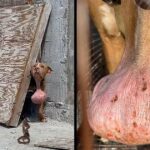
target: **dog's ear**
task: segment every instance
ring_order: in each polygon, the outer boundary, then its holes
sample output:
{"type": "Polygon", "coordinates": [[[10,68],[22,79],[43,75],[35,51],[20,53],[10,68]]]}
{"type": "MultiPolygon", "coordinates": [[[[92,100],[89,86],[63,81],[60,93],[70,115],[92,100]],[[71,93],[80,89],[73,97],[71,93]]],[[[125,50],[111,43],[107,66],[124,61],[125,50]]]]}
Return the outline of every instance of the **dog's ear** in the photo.
{"type": "Polygon", "coordinates": [[[36,63],[40,63],[39,59],[36,59],[36,63]]]}
{"type": "Polygon", "coordinates": [[[50,74],[53,70],[52,71],[51,67],[47,66],[48,70],[48,71],[46,72],[50,74]]]}

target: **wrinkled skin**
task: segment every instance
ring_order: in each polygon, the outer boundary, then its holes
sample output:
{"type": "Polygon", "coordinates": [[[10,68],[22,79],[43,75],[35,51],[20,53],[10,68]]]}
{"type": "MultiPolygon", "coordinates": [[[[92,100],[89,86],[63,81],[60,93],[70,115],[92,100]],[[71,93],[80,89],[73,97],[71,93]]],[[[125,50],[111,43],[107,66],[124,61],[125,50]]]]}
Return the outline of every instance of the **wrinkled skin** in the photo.
{"type": "Polygon", "coordinates": [[[44,103],[47,97],[45,92],[40,89],[37,89],[34,94],[33,94],[31,98],[33,103],[38,104],[44,103]]]}
{"type": "Polygon", "coordinates": [[[150,71],[147,71],[144,69],[138,69],[131,66],[130,68],[125,68],[120,71],[115,73],[114,75],[110,75],[105,77],[101,80],[99,82],[96,86],[94,90],[92,99],[90,103],[88,112],[89,112],[89,120],[90,125],[96,134],[111,140],[127,144],[143,144],[150,143],[150,126],[149,128],[150,120],[150,89],[149,84],[150,86],[150,77],[149,79],[150,71]]]}

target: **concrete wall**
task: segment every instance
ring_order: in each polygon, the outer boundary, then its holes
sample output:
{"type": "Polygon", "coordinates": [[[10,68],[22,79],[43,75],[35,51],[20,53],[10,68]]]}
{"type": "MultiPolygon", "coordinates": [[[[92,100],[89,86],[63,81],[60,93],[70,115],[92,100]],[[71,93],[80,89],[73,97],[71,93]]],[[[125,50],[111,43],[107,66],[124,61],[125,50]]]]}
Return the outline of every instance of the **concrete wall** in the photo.
{"type": "Polygon", "coordinates": [[[3,6],[9,6],[13,5],[24,4],[26,0],[0,0],[0,7],[3,6]]]}
{"type": "Polygon", "coordinates": [[[46,107],[46,112],[49,118],[67,122],[73,124],[74,112],[73,114],[74,108],[74,73],[74,26],[74,11],[73,13],[74,7],[74,1],[72,0],[51,0],[52,8],[52,10],[47,30],[43,44],[42,60],[46,63],[50,65],[54,71],[51,75],[46,78],[46,90],[48,94],[48,99],[46,107]]]}

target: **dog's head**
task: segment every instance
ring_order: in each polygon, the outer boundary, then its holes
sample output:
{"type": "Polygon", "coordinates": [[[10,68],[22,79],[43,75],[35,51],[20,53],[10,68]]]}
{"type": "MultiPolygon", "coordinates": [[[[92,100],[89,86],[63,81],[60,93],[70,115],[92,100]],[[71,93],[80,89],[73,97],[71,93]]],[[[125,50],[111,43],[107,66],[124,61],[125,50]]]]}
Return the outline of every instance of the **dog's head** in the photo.
{"type": "Polygon", "coordinates": [[[47,73],[48,74],[49,72],[49,75],[52,71],[52,69],[47,65],[43,63],[37,63],[31,67],[31,73],[32,75],[35,80],[40,80],[40,81],[44,79],[47,73]]]}

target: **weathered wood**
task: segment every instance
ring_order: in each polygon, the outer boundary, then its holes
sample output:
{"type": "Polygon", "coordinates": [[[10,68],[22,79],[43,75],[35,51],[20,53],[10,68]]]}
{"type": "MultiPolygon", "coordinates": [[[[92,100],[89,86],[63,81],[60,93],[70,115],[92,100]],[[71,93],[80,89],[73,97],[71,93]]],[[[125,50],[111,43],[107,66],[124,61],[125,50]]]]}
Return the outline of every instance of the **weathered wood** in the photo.
{"type": "Polygon", "coordinates": [[[26,0],[0,0],[0,7],[8,6],[21,5],[26,3],[26,0]]]}
{"type": "MultiPolygon", "coordinates": [[[[27,4],[27,0],[0,0],[0,7],[9,6],[14,6],[27,4]]],[[[34,5],[36,3],[38,3],[45,1],[43,0],[33,0],[34,5]]]]}
{"type": "MultiPolygon", "coordinates": [[[[51,5],[49,1],[50,0],[45,0],[45,5],[44,5],[40,15],[40,20],[39,18],[38,25],[36,31],[36,33],[32,42],[32,47],[29,56],[26,66],[26,68],[24,72],[24,76],[22,80],[22,82],[20,86],[20,91],[18,93],[16,101],[16,105],[15,105],[13,113],[9,123],[10,126],[16,126],[18,124],[19,118],[21,116],[16,115],[19,113],[19,115],[22,109],[21,105],[22,105],[21,99],[24,100],[27,92],[26,92],[29,85],[29,79],[28,77],[30,73],[31,66],[35,63],[38,56],[39,50],[40,52],[41,45],[45,31],[46,27],[49,17],[51,10],[51,5]],[[21,110],[20,108],[21,106],[21,110]]],[[[39,5],[38,5],[36,6],[41,6],[39,5]]]]}
{"type": "Polygon", "coordinates": [[[31,45],[34,38],[34,33],[36,30],[37,24],[40,16],[37,14],[40,14],[42,10],[40,6],[34,13],[34,9],[35,10],[33,6],[16,6],[18,7],[1,8],[0,11],[0,33],[1,37],[0,48],[1,49],[0,56],[0,77],[1,96],[0,94],[1,99],[0,104],[1,102],[2,107],[0,107],[0,113],[1,115],[0,122],[5,123],[10,119],[13,107],[13,105],[15,102],[18,91],[23,75],[23,74],[30,50],[31,45]]]}
{"type": "Polygon", "coordinates": [[[22,109],[29,84],[30,78],[30,69],[31,65],[35,63],[39,51],[46,26],[49,16],[51,8],[50,3],[46,2],[46,4],[32,5],[26,5],[13,7],[1,8],[0,11],[0,50],[0,105],[3,105],[0,108],[0,122],[5,123],[9,126],[17,126],[22,109]]]}
{"type": "Polygon", "coordinates": [[[63,138],[65,139],[60,139],[56,138],[45,142],[41,142],[37,144],[33,145],[36,147],[40,147],[54,149],[69,150],[73,150],[74,148],[74,140],[68,139],[63,138]]]}

